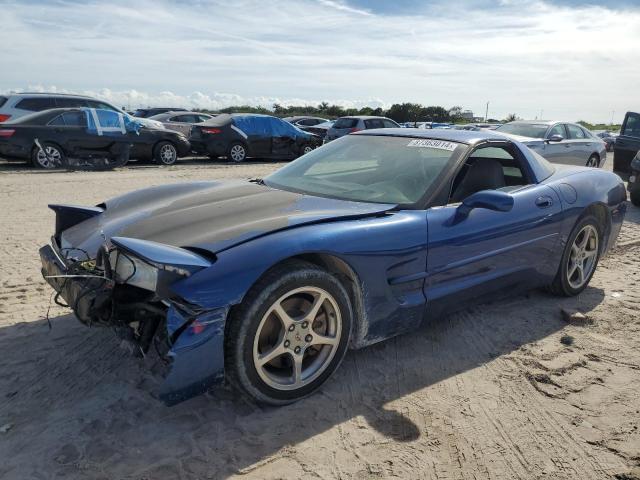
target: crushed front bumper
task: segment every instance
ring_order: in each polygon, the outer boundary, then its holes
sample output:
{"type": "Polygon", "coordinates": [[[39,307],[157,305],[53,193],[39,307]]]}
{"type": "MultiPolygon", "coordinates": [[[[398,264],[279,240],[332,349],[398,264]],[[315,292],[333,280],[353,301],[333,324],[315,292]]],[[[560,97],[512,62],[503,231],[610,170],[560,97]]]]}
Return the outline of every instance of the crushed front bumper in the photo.
{"type": "Polygon", "coordinates": [[[110,279],[79,271],[75,262],[64,258],[53,239],[53,245],[46,245],[39,250],[43,277],[74,312],[77,318],[86,325],[108,325],[127,333],[123,338],[135,342],[144,353],[155,336],[162,341],[161,355],[169,361],[170,367],[159,392],[159,398],[168,405],[173,405],[204,392],[212,386],[224,380],[224,331],[228,308],[222,308],[205,310],[174,297],[162,301],[163,308],[138,302],[130,305],[121,301],[129,295],[117,290],[126,288],[110,279]]]}

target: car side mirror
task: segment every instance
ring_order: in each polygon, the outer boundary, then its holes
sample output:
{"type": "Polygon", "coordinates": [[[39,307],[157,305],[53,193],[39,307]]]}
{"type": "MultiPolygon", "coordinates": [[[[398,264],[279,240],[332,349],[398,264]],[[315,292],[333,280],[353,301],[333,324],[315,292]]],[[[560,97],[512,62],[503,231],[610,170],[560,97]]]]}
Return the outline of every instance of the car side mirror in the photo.
{"type": "Polygon", "coordinates": [[[547,139],[547,142],[560,142],[564,140],[564,138],[562,135],[558,134],[555,134],[553,135],[547,139]]]}
{"type": "Polygon", "coordinates": [[[484,190],[475,193],[466,198],[458,207],[451,222],[452,225],[459,223],[468,217],[470,213],[473,209],[480,208],[502,212],[507,212],[512,210],[514,203],[513,197],[505,192],[497,190],[484,190]]]}

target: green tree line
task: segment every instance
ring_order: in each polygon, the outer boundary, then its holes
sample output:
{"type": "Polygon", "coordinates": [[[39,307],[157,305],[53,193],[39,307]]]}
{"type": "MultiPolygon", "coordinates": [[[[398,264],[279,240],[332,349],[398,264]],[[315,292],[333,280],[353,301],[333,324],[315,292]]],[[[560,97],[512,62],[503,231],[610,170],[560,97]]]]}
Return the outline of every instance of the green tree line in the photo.
{"type": "MultiPolygon", "coordinates": [[[[325,101],[316,106],[283,106],[275,103],[271,109],[246,105],[233,106],[214,111],[198,109],[198,111],[213,113],[255,113],[273,115],[278,117],[301,116],[315,116],[333,119],[343,116],[356,115],[362,115],[385,116],[394,120],[398,123],[423,121],[465,123],[462,114],[462,108],[458,106],[448,109],[441,106],[425,106],[415,103],[394,104],[388,109],[366,107],[358,108],[347,108],[337,105],[331,105],[325,101]]],[[[495,118],[488,121],[499,122],[495,118]]]]}

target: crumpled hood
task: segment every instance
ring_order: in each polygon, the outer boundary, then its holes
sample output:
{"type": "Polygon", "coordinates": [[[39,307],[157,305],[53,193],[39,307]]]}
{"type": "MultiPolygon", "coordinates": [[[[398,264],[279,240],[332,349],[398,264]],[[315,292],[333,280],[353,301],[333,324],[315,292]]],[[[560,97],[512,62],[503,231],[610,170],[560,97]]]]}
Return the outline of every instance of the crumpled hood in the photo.
{"type": "Polygon", "coordinates": [[[198,247],[215,253],[247,240],[279,230],[315,222],[367,216],[379,214],[392,209],[395,205],[355,202],[318,197],[274,189],[266,186],[244,181],[230,182],[202,182],[159,186],[132,192],[110,200],[99,206],[106,208],[104,212],[64,231],[61,236],[61,247],[66,248],[72,247],[84,250],[92,257],[104,242],[114,236],[127,237],[158,242],[179,247],[198,247]]]}

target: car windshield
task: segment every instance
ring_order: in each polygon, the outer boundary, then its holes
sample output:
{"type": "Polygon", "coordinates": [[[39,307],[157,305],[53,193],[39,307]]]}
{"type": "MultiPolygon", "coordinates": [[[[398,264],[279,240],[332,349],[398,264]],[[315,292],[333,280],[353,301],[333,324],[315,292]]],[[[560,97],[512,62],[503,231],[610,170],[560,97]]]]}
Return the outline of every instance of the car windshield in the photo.
{"type": "Polygon", "coordinates": [[[435,186],[455,151],[462,144],[434,139],[363,135],[348,135],[313,151],[277,171],[263,180],[265,184],[274,188],[340,199],[391,204],[413,204],[420,200],[431,187],[435,186]]]}
{"type": "Polygon", "coordinates": [[[496,131],[509,134],[533,138],[544,138],[546,132],[549,126],[545,124],[523,123],[510,123],[508,124],[502,125],[496,128],[496,131]]]}

